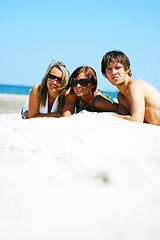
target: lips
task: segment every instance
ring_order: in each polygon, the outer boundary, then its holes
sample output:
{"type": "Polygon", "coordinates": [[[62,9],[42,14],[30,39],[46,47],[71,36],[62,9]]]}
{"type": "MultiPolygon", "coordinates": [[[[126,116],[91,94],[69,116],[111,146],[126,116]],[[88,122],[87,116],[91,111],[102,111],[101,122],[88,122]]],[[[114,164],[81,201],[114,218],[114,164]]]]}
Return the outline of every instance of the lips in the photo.
{"type": "Polygon", "coordinates": [[[57,89],[57,86],[52,84],[50,84],[50,88],[53,89],[57,89]]]}
{"type": "Polygon", "coordinates": [[[77,90],[75,91],[77,95],[82,94],[83,94],[83,91],[81,90],[77,90]]]}
{"type": "Polygon", "coordinates": [[[113,77],[111,78],[113,79],[119,79],[119,76],[115,76],[113,77]]]}
{"type": "Polygon", "coordinates": [[[51,84],[51,87],[56,87],[56,86],[51,84]]]}
{"type": "Polygon", "coordinates": [[[76,90],[76,92],[82,92],[82,90],[76,90]]]}

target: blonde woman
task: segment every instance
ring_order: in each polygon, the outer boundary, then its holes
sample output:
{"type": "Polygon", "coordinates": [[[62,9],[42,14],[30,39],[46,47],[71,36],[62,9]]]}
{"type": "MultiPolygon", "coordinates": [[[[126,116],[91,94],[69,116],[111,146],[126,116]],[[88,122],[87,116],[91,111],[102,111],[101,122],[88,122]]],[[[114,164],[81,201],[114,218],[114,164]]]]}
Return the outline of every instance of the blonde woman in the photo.
{"type": "MultiPolygon", "coordinates": [[[[59,117],[63,116],[63,110],[66,98],[66,97],[69,92],[67,89],[68,81],[70,76],[69,72],[66,67],[61,61],[57,60],[53,60],[48,67],[46,72],[43,78],[41,83],[39,84],[34,85],[31,91],[29,99],[28,117],[30,118],[41,117],[59,117]]],[[[22,114],[26,116],[26,111],[22,114]]]]}

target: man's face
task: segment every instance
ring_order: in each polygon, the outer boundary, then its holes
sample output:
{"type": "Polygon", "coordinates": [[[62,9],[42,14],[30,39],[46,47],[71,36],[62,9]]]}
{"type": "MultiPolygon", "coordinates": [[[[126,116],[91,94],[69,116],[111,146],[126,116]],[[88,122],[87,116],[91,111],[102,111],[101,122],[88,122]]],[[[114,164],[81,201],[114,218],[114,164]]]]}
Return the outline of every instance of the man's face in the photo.
{"type": "Polygon", "coordinates": [[[123,65],[122,64],[115,61],[116,62],[112,62],[109,66],[106,67],[106,71],[105,75],[108,79],[113,85],[119,85],[123,83],[128,77],[127,71],[125,71],[125,69],[123,65]]]}

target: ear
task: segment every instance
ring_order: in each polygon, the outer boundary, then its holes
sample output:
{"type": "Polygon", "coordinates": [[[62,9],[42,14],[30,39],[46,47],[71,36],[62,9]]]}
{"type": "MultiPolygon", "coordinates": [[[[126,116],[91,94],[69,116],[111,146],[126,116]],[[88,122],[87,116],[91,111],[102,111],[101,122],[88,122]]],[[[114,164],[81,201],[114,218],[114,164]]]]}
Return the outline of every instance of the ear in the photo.
{"type": "Polygon", "coordinates": [[[129,67],[126,71],[127,75],[128,74],[132,71],[131,70],[129,67]]]}

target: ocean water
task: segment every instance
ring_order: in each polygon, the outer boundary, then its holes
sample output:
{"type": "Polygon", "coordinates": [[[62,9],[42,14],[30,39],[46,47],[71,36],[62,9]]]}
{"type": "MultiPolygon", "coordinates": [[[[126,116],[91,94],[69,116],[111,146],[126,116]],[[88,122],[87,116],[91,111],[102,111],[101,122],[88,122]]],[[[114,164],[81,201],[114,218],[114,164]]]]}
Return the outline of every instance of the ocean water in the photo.
{"type": "Polygon", "coordinates": [[[30,93],[30,88],[31,90],[32,86],[26,86],[12,85],[8,85],[0,84],[0,93],[11,94],[16,94],[25,95],[29,95],[30,93]]]}
{"type": "MultiPolygon", "coordinates": [[[[0,84],[0,93],[9,94],[13,94],[28,95],[30,94],[30,89],[33,87],[31,86],[26,86],[12,85],[8,85],[0,84]]],[[[106,93],[113,98],[117,98],[117,92],[106,91],[104,90],[102,91],[106,93]]]]}

